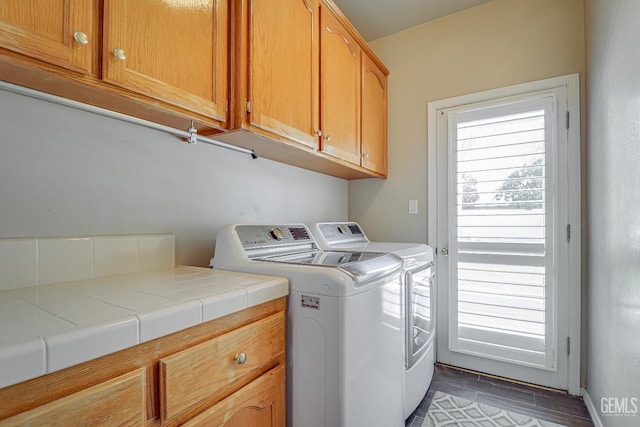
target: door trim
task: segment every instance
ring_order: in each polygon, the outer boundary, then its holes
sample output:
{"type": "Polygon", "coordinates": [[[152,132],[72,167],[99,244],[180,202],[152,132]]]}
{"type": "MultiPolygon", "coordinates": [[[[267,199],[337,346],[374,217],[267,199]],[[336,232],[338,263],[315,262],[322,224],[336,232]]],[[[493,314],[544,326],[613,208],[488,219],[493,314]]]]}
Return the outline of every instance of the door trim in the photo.
{"type": "MultiPolygon", "coordinates": [[[[546,90],[564,87],[567,93],[568,129],[567,139],[568,143],[567,152],[568,157],[567,180],[569,197],[567,217],[572,231],[567,253],[568,265],[568,320],[568,332],[571,345],[568,360],[568,392],[574,395],[580,395],[581,329],[581,185],[580,146],[581,142],[580,121],[579,74],[569,75],[531,82],[428,103],[428,213],[428,244],[436,249],[436,256],[440,256],[437,250],[438,234],[437,214],[438,210],[437,190],[438,186],[437,159],[437,110],[456,107],[468,104],[513,96],[524,95],[546,90]]],[[[563,351],[561,346],[557,351],[563,351]]]]}

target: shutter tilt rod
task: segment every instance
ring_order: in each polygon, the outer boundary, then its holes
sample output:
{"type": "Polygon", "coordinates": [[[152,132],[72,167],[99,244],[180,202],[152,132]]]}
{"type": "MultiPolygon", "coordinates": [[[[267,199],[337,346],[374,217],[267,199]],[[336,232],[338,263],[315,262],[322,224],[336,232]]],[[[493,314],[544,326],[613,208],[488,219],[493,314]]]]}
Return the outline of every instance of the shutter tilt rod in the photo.
{"type": "Polygon", "coordinates": [[[10,92],[68,107],[137,125],[164,132],[180,138],[186,139],[189,144],[194,144],[199,141],[208,144],[251,155],[254,160],[259,157],[254,150],[239,147],[219,141],[203,136],[197,135],[197,130],[194,126],[193,120],[187,131],[177,129],[112,111],[42,92],[9,83],[4,81],[0,81],[0,89],[10,92]]]}

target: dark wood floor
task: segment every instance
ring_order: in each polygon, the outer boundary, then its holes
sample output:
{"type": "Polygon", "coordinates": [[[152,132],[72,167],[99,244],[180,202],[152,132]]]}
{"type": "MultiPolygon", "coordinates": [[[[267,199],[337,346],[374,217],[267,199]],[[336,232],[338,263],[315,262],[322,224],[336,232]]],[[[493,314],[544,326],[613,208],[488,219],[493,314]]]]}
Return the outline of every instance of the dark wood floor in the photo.
{"type": "Polygon", "coordinates": [[[556,391],[543,389],[461,370],[444,365],[436,364],[433,381],[425,397],[416,410],[406,421],[406,427],[420,427],[423,421],[435,392],[438,391],[476,402],[493,406],[509,411],[523,414],[543,420],[565,425],[569,427],[579,427],[594,426],[582,398],[556,391]]]}

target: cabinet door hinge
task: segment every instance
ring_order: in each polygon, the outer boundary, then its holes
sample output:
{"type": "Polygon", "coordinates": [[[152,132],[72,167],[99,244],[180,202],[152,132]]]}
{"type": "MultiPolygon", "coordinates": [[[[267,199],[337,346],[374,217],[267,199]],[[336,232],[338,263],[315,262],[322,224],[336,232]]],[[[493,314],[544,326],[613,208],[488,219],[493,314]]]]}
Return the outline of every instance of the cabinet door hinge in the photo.
{"type": "Polygon", "coordinates": [[[566,113],[566,129],[569,129],[570,127],[570,113],[568,110],[566,113]]]}
{"type": "Polygon", "coordinates": [[[566,229],[567,237],[567,242],[570,242],[571,240],[571,228],[570,224],[568,224],[566,229]]]}
{"type": "Polygon", "coordinates": [[[245,99],[245,111],[248,115],[251,111],[251,101],[249,99],[245,99]]]}

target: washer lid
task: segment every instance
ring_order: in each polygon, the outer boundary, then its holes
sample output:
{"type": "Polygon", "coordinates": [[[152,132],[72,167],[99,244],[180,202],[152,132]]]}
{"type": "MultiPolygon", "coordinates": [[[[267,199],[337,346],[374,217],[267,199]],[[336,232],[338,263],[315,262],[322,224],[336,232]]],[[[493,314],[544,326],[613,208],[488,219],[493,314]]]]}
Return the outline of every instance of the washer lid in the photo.
{"type": "Polygon", "coordinates": [[[260,258],[254,259],[259,261],[274,262],[290,264],[336,268],[346,272],[357,282],[361,282],[379,278],[391,274],[402,267],[403,263],[402,259],[392,254],[354,251],[308,251],[299,253],[260,258]]]}

